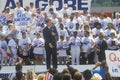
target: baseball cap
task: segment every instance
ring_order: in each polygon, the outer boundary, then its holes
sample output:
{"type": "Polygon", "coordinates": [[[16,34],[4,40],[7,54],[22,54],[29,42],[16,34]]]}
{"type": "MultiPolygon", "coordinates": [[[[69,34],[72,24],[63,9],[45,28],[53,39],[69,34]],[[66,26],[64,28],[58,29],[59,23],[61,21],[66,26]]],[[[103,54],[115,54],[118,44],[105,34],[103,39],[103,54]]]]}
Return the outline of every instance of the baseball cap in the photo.
{"type": "Polygon", "coordinates": [[[65,3],[63,7],[68,7],[67,3],[66,5],[65,3]]]}
{"type": "Polygon", "coordinates": [[[3,26],[2,22],[1,24],[0,22],[0,28],[4,27],[3,26]]]}

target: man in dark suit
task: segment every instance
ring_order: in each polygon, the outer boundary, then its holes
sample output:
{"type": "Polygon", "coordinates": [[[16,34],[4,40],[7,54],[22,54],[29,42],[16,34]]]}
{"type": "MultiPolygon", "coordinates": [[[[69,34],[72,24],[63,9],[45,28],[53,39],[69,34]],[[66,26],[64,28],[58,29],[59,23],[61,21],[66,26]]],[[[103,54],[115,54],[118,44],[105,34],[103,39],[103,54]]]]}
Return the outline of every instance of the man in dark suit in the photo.
{"type": "Polygon", "coordinates": [[[107,50],[107,42],[102,38],[104,38],[103,34],[99,34],[99,38],[100,40],[99,44],[98,48],[99,46],[98,58],[100,62],[101,62],[106,59],[105,56],[105,50],[107,50]]]}
{"type": "Polygon", "coordinates": [[[55,26],[53,26],[53,24],[51,20],[52,19],[46,19],[46,25],[47,25],[43,30],[43,35],[45,40],[45,44],[46,56],[46,63],[47,69],[50,69],[51,67],[51,57],[52,59],[53,68],[57,68],[57,55],[56,42],[57,42],[56,39],[57,31],[55,26]]]}

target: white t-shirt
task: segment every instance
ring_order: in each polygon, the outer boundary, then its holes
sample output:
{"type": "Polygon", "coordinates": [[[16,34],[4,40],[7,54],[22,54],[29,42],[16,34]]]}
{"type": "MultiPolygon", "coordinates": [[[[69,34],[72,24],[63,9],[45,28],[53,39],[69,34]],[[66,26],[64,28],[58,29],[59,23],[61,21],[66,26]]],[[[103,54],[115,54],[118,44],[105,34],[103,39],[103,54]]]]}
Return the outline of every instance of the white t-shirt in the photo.
{"type": "Polygon", "coordinates": [[[83,46],[82,44],[82,49],[83,51],[82,52],[88,53],[90,50],[92,46],[92,45],[94,42],[91,38],[87,37],[83,37],[82,40],[83,46]]]}
{"type": "Polygon", "coordinates": [[[78,36],[75,38],[72,36],[71,38],[70,36],[69,43],[71,44],[71,48],[77,47],[75,48],[80,48],[81,42],[80,44],[81,40],[78,36]]]}
{"type": "Polygon", "coordinates": [[[23,13],[24,12],[24,8],[20,7],[21,8],[16,7],[14,10],[14,18],[16,18],[18,13],[23,13]]]}
{"type": "Polygon", "coordinates": [[[43,38],[37,38],[39,39],[35,38],[33,41],[33,44],[32,44],[34,48],[33,53],[36,54],[45,54],[45,47],[44,49],[45,42],[43,38]]]}
{"type": "Polygon", "coordinates": [[[65,19],[64,17],[63,20],[62,19],[64,27],[68,27],[69,25],[70,19],[68,18],[65,19]]]}
{"type": "Polygon", "coordinates": [[[36,13],[36,8],[30,8],[30,12],[32,13],[36,13]]]}
{"type": "Polygon", "coordinates": [[[108,48],[111,49],[117,49],[118,41],[118,39],[116,38],[109,38],[107,42],[108,46],[109,44],[108,48]],[[114,47],[113,45],[112,47],[112,41],[116,42],[115,43],[114,47]],[[115,45],[116,45],[116,46],[115,47],[115,45]]]}
{"type": "Polygon", "coordinates": [[[60,39],[57,43],[58,48],[59,50],[58,49],[59,56],[64,57],[66,57],[67,56],[66,49],[59,49],[59,45],[60,46],[64,44],[68,44],[69,43],[65,40],[61,41],[60,39]]]}
{"type": "Polygon", "coordinates": [[[50,5],[52,6],[48,5],[45,10],[46,12],[47,13],[48,13],[50,8],[53,8],[53,11],[56,12],[56,9],[54,5],[50,5]]]}
{"type": "Polygon", "coordinates": [[[83,25],[83,21],[79,16],[78,18],[74,17],[74,21],[75,19],[77,24],[78,23],[81,25],[79,26],[83,25]]]}
{"type": "Polygon", "coordinates": [[[104,32],[103,29],[99,29],[96,28],[92,29],[93,36],[94,35],[97,37],[100,32],[104,33],[102,32],[104,32]]]}
{"type": "Polygon", "coordinates": [[[7,57],[7,50],[8,46],[6,41],[4,40],[0,40],[0,46],[2,54],[2,57],[7,57]]]}
{"type": "Polygon", "coordinates": [[[104,34],[108,37],[112,36],[111,35],[110,36],[111,32],[115,34],[116,36],[116,31],[113,29],[106,29],[104,32],[104,34]]]}
{"type": "Polygon", "coordinates": [[[20,48],[22,48],[25,55],[28,55],[28,52],[26,51],[29,51],[29,46],[31,42],[31,41],[27,36],[24,40],[23,38],[19,39],[18,45],[22,47],[20,48]]]}
{"type": "Polygon", "coordinates": [[[71,10],[70,9],[66,9],[66,11],[64,8],[60,10],[61,15],[65,14],[70,15],[71,15],[71,10]]]}
{"type": "MultiPolygon", "coordinates": [[[[19,18],[17,17],[21,15],[18,14],[23,14],[24,12],[24,8],[20,7],[19,9],[17,6],[14,10],[14,18],[19,18]]],[[[15,22],[15,26],[18,31],[21,27],[17,26],[19,25],[19,22],[15,22]]]]}
{"type": "Polygon", "coordinates": [[[8,45],[9,46],[10,46],[13,54],[16,54],[17,52],[17,44],[13,39],[9,40],[8,45]]]}
{"type": "Polygon", "coordinates": [[[60,36],[64,36],[65,40],[68,36],[68,33],[66,29],[62,29],[64,30],[58,30],[58,35],[60,36]]]}
{"type": "Polygon", "coordinates": [[[73,20],[69,22],[67,28],[68,26],[68,30],[72,32],[73,31],[74,31],[76,27],[76,22],[77,24],[76,20],[73,20]]]}
{"type": "Polygon", "coordinates": [[[120,22],[120,17],[119,19],[115,18],[114,20],[113,18],[113,24],[115,27],[116,31],[118,31],[118,29],[120,22]]]}

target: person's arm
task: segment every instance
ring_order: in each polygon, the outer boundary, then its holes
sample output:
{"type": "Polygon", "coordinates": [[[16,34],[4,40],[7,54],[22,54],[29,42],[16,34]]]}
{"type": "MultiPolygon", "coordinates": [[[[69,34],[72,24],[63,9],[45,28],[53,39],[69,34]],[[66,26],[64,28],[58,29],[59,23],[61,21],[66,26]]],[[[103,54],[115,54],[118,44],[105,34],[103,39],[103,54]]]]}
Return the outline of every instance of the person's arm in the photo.
{"type": "Polygon", "coordinates": [[[101,62],[97,62],[93,68],[91,69],[94,70],[101,65],[101,62]]]}
{"type": "Polygon", "coordinates": [[[59,38],[58,37],[58,32],[55,26],[54,29],[55,35],[57,42],[59,38]]]}

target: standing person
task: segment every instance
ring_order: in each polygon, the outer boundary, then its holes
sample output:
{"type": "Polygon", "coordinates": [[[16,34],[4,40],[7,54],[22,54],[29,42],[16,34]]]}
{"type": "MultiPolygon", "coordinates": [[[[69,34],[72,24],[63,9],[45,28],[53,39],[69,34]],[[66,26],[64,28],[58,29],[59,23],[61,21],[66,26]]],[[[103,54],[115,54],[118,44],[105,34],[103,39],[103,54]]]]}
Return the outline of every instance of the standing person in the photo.
{"type": "Polygon", "coordinates": [[[1,60],[2,61],[1,64],[3,64],[7,65],[7,57],[8,59],[7,52],[8,49],[7,42],[5,39],[5,35],[1,34],[0,45],[0,49],[1,49],[0,53],[2,54],[1,57],[2,57],[1,60]]]}
{"type": "Polygon", "coordinates": [[[117,40],[116,36],[114,32],[111,32],[110,35],[111,37],[107,40],[108,50],[118,50],[118,38],[117,40]]]}
{"type": "Polygon", "coordinates": [[[56,47],[56,39],[55,35],[57,34],[55,34],[56,30],[55,32],[56,28],[54,26],[53,28],[55,29],[51,29],[52,27],[52,23],[51,19],[46,19],[46,25],[47,25],[43,30],[43,35],[45,40],[45,44],[46,56],[46,63],[47,69],[50,69],[51,67],[51,58],[52,56],[52,60],[53,68],[57,68],[57,55],[56,50],[57,52],[56,47]]]}
{"type": "Polygon", "coordinates": [[[54,5],[52,0],[49,0],[48,4],[49,2],[49,4],[50,5],[46,6],[45,10],[48,14],[49,10],[49,9],[53,9],[53,11],[56,11],[56,9],[54,5]]]}
{"type": "Polygon", "coordinates": [[[45,43],[43,38],[42,38],[40,33],[38,33],[37,32],[36,37],[33,41],[33,51],[35,59],[35,61],[34,61],[36,65],[42,65],[43,63],[44,56],[45,54],[45,50],[44,45],[45,43]]]}
{"type": "Polygon", "coordinates": [[[104,59],[105,61],[105,50],[107,50],[107,43],[104,39],[104,35],[101,33],[99,33],[98,38],[96,40],[96,47],[95,47],[98,53],[96,54],[98,54],[98,58],[101,63],[104,59]]]}
{"type": "Polygon", "coordinates": [[[93,64],[94,62],[93,60],[94,56],[94,52],[93,54],[94,49],[93,51],[94,45],[95,45],[93,40],[90,36],[90,33],[87,31],[84,32],[84,37],[82,37],[81,43],[82,41],[81,55],[81,64],[93,64]]]}
{"type": "Polygon", "coordinates": [[[8,45],[11,55],[9,61],[9,65],[15,65],[17,60],[17,46],[18,48],[17,39],[15,35],[13,38],[9,40],[8,45]]]}
{"type": "Polygon", "coordinates": [[[72,61],[72,65],[76,65],[75,64],[79,65],[80,64],[79,60],[80,62],[79,57],[80,59],[80,52],[81,44],[81,40],[77,35],[77,31],[74,31],[73,34],[73,36],[71,36],[69,42],[71,46],[69,47],[71,47],[71,51],[72,61]]]}
{"type": "Polygon", "coordinates": [[[115,29],[117,33],[120,33],[119,29],[120,31],[120,13],[116,13],[115,15],[115,19],[113,19],[113,24],[115,29]]]}
{"type": "Polygon", "coordinates": [[[21,37],[18,41],[18,45],[20,54],[23,59],[22,63],[28,64],[26,62],[28,59],[29,51],[31,42],[30,38],[26,36],[26,32],[22,32],[22,39],[21,37]]]}
{"type": "Polygon", "coordinates": [[[67,52],[66,51],[68,47],[69,49],[69,46],[68,41],[63,37],[65,36],[60,36],[60,39],[57,43],[58,48],[57,46],[58,50],[59,58],[59,64],[62,64],[63,61],[63,64],[66,64],[67,52]]]}
{"type": "Polygon", "coordinates": [[[33,2],[31,2],[30,5],[30,12],[35,13],[36,11],[36,9],[33,2]]]}
{"type": "MultiPolygon", "coordinates": [[[[21,7],[21,3],[20,2],[16,2],[16,8],[14,10],[14,18],[16,18],[20,17],[20,15],[24,13],[24,9],[25,8],[21,7]]],[[[17,25],[15,26],[18,31],[21,27],[17,26],[19,24],[18,22],[15,22],[15,25],[17,25]]]]}

